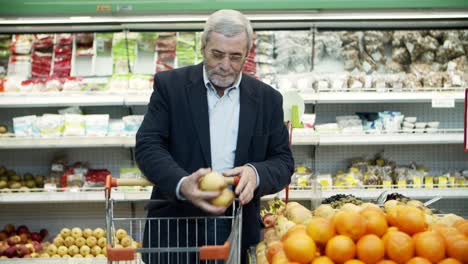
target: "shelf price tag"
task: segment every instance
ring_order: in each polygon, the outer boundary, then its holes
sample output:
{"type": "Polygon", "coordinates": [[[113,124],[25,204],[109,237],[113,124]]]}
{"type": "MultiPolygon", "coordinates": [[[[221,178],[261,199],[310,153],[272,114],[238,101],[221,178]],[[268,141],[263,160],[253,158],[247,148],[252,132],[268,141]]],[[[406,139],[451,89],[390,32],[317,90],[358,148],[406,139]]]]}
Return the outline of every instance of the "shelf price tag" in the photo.
{"type": "Polygon", "coordinates": [[[391,189],[392,187],[392,182],[390,181],[384,181],[382,182],[383,188],[384,189],[391,189]]]}
{"type": "Polygon", "coordinates": [[[397,185],[399,189],[406,189],[406,180],[398,180],[397,185]]]}
{"type": "Polygon", "coordinates": [[[447,178],[442,176],[441,175],[438,179],[438,188],[447,188],[447,178]]]}
{"type": "Polygon", "coordinates": [[[454,96],[449,93],[437,92],[433,92],[432,97],[432,108],[454,108],[455,106],[455,100],[454,96]]]}
{"type": "Polygon", "coordinates": [[[425,188],[428,189],[433,189],[433,177],[427,177],[429,176],[425,177],[425,188]]]}
{"type": "Polygon", "coordinates": [[[454,188],[455,186],[456,180],[455,176],[450,176],[449,181],[449,183],[450,187],[454,188]]]}
{"type": "Polygon", "coordinates": [[[421,177],[417,176],[414,176],[413,178],[413,182],[414,188],[421,188],[421,177]]]}

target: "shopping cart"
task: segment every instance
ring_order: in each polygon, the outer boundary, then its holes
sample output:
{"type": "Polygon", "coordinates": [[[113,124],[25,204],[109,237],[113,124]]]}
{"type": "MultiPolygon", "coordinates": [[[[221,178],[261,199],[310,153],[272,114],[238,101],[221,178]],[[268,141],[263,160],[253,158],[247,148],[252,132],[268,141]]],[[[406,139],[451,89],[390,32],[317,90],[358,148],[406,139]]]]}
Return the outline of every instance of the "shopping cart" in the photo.
{"type": "MultiPolygon", "coordinates": [[[[107,246],[107,255],[108,263],[133,263],[137,264],[170,263],[185,263],[189,264],[198,263],[217,263],[236,264],[240,263],[241,255],[242,211],[242,206],[237,206],[237,201],[233,204],[231,213],[226,216],[200,217],[137,217],[133,215],[129,217],[118,217],[114,214],[116,209],[116,203],[121,202],[111,198],[111,189],[120,186],[152,186],[153,184],[145,179],[117,179],[109,175],[106,180],[105,194],[106,200],[105,206],[106,214],[107,246]],[[143,245],[137,242],[131,242],[130,247],[127,241],[123,247],[122,232],[118,230],[128,230],[128,236],[137,241],[148,241],[143,245]],[[223,237],[218,230],[227,225],[231,227],[231,232],[223,237]],[[149,229],[147,233],[144,232],[145,226],[149,229]],[[177,235],[174,239],[174,231],[177,235]],[[157,234],[155,238],[151,236],[157,234]]],[[[234,177],[231,185],[236,185],[240,178],[234,177]]],[[[158,201],[145,201],[152,203],[158,203],[158,201]]],[[[139,202],[128,200],[124,202],[139,202]]]]}

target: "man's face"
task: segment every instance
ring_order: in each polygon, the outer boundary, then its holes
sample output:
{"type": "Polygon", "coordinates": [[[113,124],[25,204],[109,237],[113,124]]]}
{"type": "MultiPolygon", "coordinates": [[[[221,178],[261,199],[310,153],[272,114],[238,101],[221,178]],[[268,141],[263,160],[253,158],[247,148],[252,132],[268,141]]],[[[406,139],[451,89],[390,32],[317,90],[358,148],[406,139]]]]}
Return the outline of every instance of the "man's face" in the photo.
{"type": "Polygon", "coordinates": [[[204,60],[205,66],[209,80],[218,88],[227,88],[232,86],[237,79],[242,69],[247,53],[247,37],[246,33],[241,33],[231,37],[227,37],[219,33],[212,32],[206,46],[202,51],[204,56],[204,60]]]}

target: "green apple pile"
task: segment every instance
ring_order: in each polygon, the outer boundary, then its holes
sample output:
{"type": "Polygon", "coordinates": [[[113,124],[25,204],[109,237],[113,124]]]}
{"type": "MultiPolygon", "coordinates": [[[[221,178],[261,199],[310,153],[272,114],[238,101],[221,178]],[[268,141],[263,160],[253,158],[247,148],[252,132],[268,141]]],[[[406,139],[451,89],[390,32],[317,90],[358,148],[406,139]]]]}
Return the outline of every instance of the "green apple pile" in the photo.
{"type": "Polygon", "coordinates": [[[44,184],[45,177],[41,175],[34,175],[30,173],[26,173],[22,175],[14,171],[3,166],[0,166],[0,192],[23,191],[29,191],[29,189],[39,188],[43,188],[44,184]]]}

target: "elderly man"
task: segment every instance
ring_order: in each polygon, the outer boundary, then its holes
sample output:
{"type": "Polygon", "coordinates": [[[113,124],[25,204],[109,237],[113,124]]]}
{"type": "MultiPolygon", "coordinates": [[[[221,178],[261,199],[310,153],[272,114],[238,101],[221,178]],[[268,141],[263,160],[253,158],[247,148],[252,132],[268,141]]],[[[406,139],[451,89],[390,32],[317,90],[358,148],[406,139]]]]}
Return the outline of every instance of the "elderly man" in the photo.
{"type": "MultiPolygon", "coordinates": [[[[240,181],[234,190],[243,209],[242,234],[242,262],[245,262],[246,248],[259,242],[261,225],[259,213],[260,200],[261,196],[281,191],[289,182],[295,165],[288,143],[288,133],[283,121],[282,98],[279,92],[262,82],[242,73],[242,67],[253,43],[253,31],[249,21],[243,14],[234,10],[220,10],[210,15],[205,25],[202,40],[203,63],[156,74],[154,80],[154,90],[143,122],[137,134],[136,153],[137,163],[147,178],[155,184],[151,199],[165,201],[149,206],[148,217],[188,217],[232,214],[227,208],[215,206],[208,202],[220,193],[201,191],[198,186],[199,178],[212,170],[228,176],[240,175],[240,181]]],[[[205,228],[192,223],[167,224],[155,221],[146,224],[144,247],[179,247],[196,246],[225,240],[230,232],[230,226],[222,221],[209,224],[205,228]],[[208,236],[216,230],[217,241],[203,241],[190,227],[202,234],[207,232],[208,236]]],[[[143,257],[147,263],[195,263],[188,257],[154,255],[143,257]]]]}

